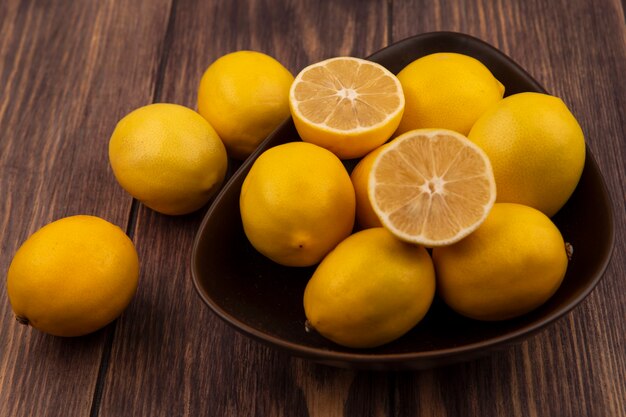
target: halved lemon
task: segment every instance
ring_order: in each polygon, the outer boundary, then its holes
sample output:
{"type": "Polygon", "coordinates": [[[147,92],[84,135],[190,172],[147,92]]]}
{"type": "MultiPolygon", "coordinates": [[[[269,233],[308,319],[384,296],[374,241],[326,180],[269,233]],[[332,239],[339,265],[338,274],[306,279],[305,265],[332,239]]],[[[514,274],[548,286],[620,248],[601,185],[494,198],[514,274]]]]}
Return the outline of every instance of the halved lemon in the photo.
{"type": "Polygon", "coordinates": [[[399,125],[404,109],[405,102],[401,84],[395,75],[379,64],[369,61],[352,57],[338,57],[322,61],[305,68],[297,75],[291,87],[289,98],[290,107],[296,129],[303,140],[325,148],[336,154],[339,158],[346,159],[361,157],[386,142],[399,125]]]}
{"type": "Polygon", "coordinates": [[[496,187],[491,164],[486,154],[477,146],[462,135],[453,131],[441,129],[417,129],[399,136],[385,146],[373,163],[368,182],[368,195],[374,211],[387,229],[402,240],[431,247],[448,245],[458,241],[472,232],[485,220],[495,201],[496,187]]]}

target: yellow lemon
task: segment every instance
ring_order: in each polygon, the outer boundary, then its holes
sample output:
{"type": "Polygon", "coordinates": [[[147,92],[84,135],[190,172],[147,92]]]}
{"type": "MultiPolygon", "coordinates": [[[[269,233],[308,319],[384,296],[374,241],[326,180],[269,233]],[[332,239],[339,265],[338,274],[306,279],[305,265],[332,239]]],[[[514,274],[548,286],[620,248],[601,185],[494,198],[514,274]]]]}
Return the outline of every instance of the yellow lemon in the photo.
{"type": "Polygon", "coordinates": [[[477,229],[487,216],[496,199],[495,181],[489,160],[481,149],[459,133],[443,129],[417,129],[401,135],[385,145],[375,158],[369,174],[367,191],[372,208],[383,225],[397,237],[408,242],[422,244],[430,247],[447,245],[456,242],[477,229]]]}
{"type": "Polygon", "coordinates": [[[363,229],[383,226],[373,209],[368,194],[369,175],[371,171],[373,163],[378,155],[382,150],[383,146],[381,146],[369,153],[358,162],[351,174],[351,179],[355,190],[356,204],[356,220],[359,227],[363,229]]]}
{"type": "Polygon", "coordinates": [[[330,150],[342,159],[361,157],[382,144],[392,135],[401,119],[404,108],[404,97],[400,83],[394,75],[382,66],[373,62],[351,57],[339,57],[326,60],[307,67],[298,74],[290,89],[289,102],[295,126],[300,136],[304,141],[316,144],[330,150]]]}
{"type": "Polygon", "coordinates": [[[577,121],[560,98],[544,94],[527,92],[509,96],[488,110],[475,124],[468,137],[485,151],[492,163],[498,191],[497,202],[507,202],[523,204],[536,208],[550,216],[554,215],[566,202],[573,192],[581,176],[585,160],[585,142],[583,133],[577,121]]]}
{"type": "Polygon", "coordinates": [[[237,159],[244,159],[253,152],[261,141],[289,116],[288,93],[294,77],[280,62],[265,54],[252,51],[238,51],[223,56],[210,65],[202,77],[198,92],[198,112],[206,118],[215,129],[226,146],[229,155],[237,159]]]}
{"type": "Polygon", "coordinates": [[[396,133],[400,134],[417,128],[445,128],[467,135],[474,123],[488,107],[502,99],[504,92],[504,87],[480,61],[466,55],[455,53],[436,53],[417,59],[407,66],[398,74],[406,99],[405,111],[396,133]]]}
{"type": "Polygon", "coordinates": [[[546,302],[558,289],[564,277],[568,261],[565,245],[560,232],[547,216],[533,208],[517,204],[496,203],[487,219],[475,232],[453,245],[433,249],[433,259],[436,271],[439,294],[448,305],[462,315],[479,320],[504,320],[525,314],[546,302]]]}
{"type": "Polygon", "coordinates": [[[424,248],[399,241],[383,228],[372,228],[351,235],[326,256],[317,268],[306,287],[304,295],[304,308],[309,324],[325,337],[341,345],[357,348],[375,347],[397,339],[416,325],[426,314],[434,297],[435,279],[432,261],[424,248]]]}
{"type": "Polygon", "coordinates": [[[145,106],[135,110],[118,122],[109,143],[109,158],[114,175],[122,187],[134,197],[152,209],[165,214],[176,215],[189,213],[202,207],[216,193],[223,181],[227,166],[227,158],[225,149],[217,134],[207,121],[194,111],[185,107],[173,104],[160,103],[145,106]]]}
{"type": "Polygon", "coordinates": [[[28,238],[17,251],[8,270],[7,281],[7,293],[14,312],[19,322],[56,336],[80,336],[94,331],[104,326],[119,316],[129,303],[136,291],[139,271],[139,261],[133,243],[120,228],[98,217],[80,215],[60,219],[45,226],[28,238]]]}
{"type": "Polygon", "coordinates": [[[308,266],[317,263],[353,230],[355,211],[355,200],[354,191],[347,172],[339,159],[329,151],[315,145],[302,142],[293,142],[271,148],[260,155],[251,168],[243,183],[240,196],[240,210],[245,233],[253,246],[261,253],[279,264],[290,266],[308,266]]]}

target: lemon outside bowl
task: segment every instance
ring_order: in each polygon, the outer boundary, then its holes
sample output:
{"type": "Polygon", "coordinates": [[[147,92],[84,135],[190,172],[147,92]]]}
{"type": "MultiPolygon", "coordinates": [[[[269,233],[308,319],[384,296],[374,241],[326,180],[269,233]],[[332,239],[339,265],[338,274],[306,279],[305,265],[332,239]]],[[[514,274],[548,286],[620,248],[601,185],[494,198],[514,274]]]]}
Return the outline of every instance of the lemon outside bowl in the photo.
{"type": "MultiPolygon", "coordinates": [[[[448,308],[437,297],[425,318],[410,332],[393,342],[374,349],[351,349],[334,344],[314,332],[305,330],[305,317],[302,302],[303,291],[315,268],[291,268],[278,265],[258,253],[249,243],[243,231],[239,210],[239,195],[242,183],[252,164],[263,151],[274,146],[299,139],[292,121],[288,119],[272,133],[242,165],[220,192],[209,209],[196,236],[192,256],[192,278],[199,296],[217,315],[242,333],[294,355],[329,365],[362,369],[423,369],[473,359],[520,341],[558,319],[578,305],[597,285],[609,262],[614,242],[614,226],[612,206],[606,186],[593,156],[588,147],[584,170],[578,187],[568,202],[553,219],[567,241],[573,245],[574,253],[561,287],[548,302],[536,310],[519,318],[501,322],[481,322],[462,317],[448,308]]],[[[472,56],[482,61],[506,87],[506,95],[527,91],[546,92],[543,88],[517,64],[493,47],[471,36],[449,32],[424,33],[401,41],[379,51],[367,58],[383,65],[396,74],[406,65],[419,57],[436,52],[457,52],[472,56]]],[[[357,161],[347,161],[349,171],[357,161]]]]}

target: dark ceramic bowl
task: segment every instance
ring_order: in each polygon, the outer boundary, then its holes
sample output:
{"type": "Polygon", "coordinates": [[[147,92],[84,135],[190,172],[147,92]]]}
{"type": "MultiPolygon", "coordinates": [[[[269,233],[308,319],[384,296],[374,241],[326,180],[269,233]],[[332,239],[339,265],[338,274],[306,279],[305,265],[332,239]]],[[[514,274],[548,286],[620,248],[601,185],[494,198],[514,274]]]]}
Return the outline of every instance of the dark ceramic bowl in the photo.
{"type": "MultiPolygon", "coordinates": [[[[243,231],[239,209],[240,187],[252,164],[263,151],[274,146],[300,139],[290,118],[268,137],[237,171],[216,198],[202,222],[193,248],[192,269],[194,284],[202,300],[220,317],[241,332],[292,354],[319,362],[344,367],[378,369],[426,368],[474,358],[517,341],[553,322],[579,304],[598,283],[609,261],[614,239],[612,207],[605,185],[593,156],[588,149],[584,170],[578,187],[566,205],[553,219],[567,241],[574,246],[574,254],[561,287],[548,302],[533,312],[516,319],[495,323],[470,320],[453,312],[436,298],[428,314],[414,329],[394,342],[374,349],[356,350],[334,344],[314,332],[305,331],[305,318],[302,302],[303,291],[315,268],[292,268],[280,266],[261,255],[250,245],[243,231]]],[[[417,58],[435,52],[458,52],[472,56],[484,63],[505,86],[507,95],[525,91],[546,92],[538,83],[512,60],[489,45],[473,37],[456,33],[441,32],[422,34],[396,43],[367,58],[379,63],[395,73],[417,58]]],[[[347,161],[346,166],[350,170],[355,161],[347,161]]]]}

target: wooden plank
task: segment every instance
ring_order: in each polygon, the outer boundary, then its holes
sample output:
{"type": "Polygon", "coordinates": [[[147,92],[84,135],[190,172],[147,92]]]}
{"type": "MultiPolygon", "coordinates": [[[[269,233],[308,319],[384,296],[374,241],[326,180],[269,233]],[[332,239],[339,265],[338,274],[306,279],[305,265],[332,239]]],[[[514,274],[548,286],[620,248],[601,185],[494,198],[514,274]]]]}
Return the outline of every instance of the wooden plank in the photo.
{"type": "MultiPolygon", "coordinates": [[[[387,379],[385,374],[363,374],[319,366],[287,356],[238,334],[209,311],[192,288],[189,265],[192,242],[203,213],[177,218],[162,216],[141,206],[135,234],[144,269],[137,298],[117,326],[100,416],[138,415],[291,416],[389,415],[387,379]]],[[[295,73],[305,65],[332,56],[346,54],[364,56],[386,45],[386,1],[364,1],[354,8],[348,1],[332,2],[265,1],[257,0],[245,3],[220,1],[208,2],[177,1],[166,45],[167,61],[161,92],[156,99],[196,107],[196,89],[204,69],[222,54],[241,49],[259,50],[275,57],[295,73]]]]}
{"type": "Polygon", "coordinates": [[[600,166],[614,199],[616,235],[616,244],[611,265],[599,286],[581,306],[544,332],[520,345],[480,361],[427,372],[400,375],[396,382],[396,416],[426,415],[431,416],[461,415],[468,416],[510,415],[529,416],[619,416],[626,415],[626,284],[626,239],[621,231],[626,230],[625,183],[626,144],[624,140],[626,85],[623,75],[626,71],[624,16],[620,0],[605,0],[593,2],[557,0],[549,3],[541,0],[495,1],[441,1],[433,2],[393,0],[393,41],[421,32],[444,30],[460,31],[479,37],[504,51],[521,65],[552,93],[564,99],[581,123],[589,145],[600,166]]]}
{"type": "MultiPolygon", "coordinates": [[[[131,200],[116,183],[108,165],[107,150],[109,137],[118,118],[134,107],[152,101],[154,77],[169,7],[167,1],[126,2],[113,0],[100,2],[26,1],[2,0],[0,4],[0,186],[3,201],[0,207],[0,234],[3,240],[0,255],[0,270],[6,271],[13,255],[23,240],[46,223],[64,216],[83,213],[97,215],[126,228],[131,200]]],[[[13,318],[4,285],[0,285],[0,294],[0,412],[2,416],[76,416],[89,414],[105,340],[111,329],[80,338],[70,339],[52,337],[18,325],[13,318]]]]}

